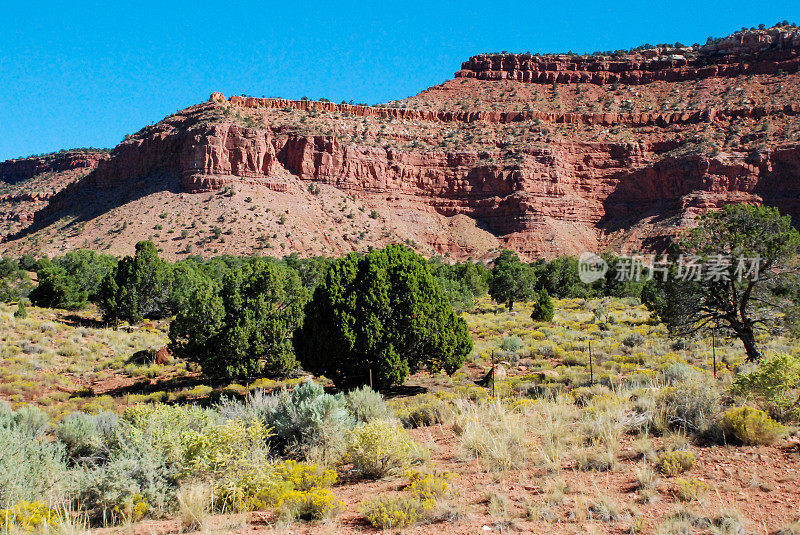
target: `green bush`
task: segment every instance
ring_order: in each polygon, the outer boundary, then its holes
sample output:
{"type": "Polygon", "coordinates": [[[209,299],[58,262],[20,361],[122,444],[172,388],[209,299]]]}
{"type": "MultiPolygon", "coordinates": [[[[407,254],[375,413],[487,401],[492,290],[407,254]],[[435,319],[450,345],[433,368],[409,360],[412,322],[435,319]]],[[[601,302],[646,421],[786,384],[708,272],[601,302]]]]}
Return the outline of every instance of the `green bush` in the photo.
{"type": "Polygon", "coordinates": [[[268,375],[283,375],[297,367],[291,340],[292,332],[301,324],[307,293],[297,273],[288,267],[263,259],[256,259],[241,267],[229,269],[221,286],[207,278],[198,280],[175,319],[170,325],[170,342],[175,355],[200,364],[205,374],[215,377],[229,377],[268,375]]]}
{"type": "Polygon", "coordinates": [[[424,369],[434,372],[441,370],[451,373],[460,368],[473,345],[465,321],[456,314],[429,271],[427,262],[411,250],[398,244],[362,256],[352,254],[334,261],[317,287],[311,300],[306,307],[306,317],[302,327],[294,333],[294,348],[303,367],[313,373],[330,378],[341,389],[370,383],[370,375],[378,389],[404,382],[408,374],[424,369]]]}
{"type": "Polygon", "coordinates": [[[523,343],[521,339],[517,336],[512,335],[504,338],[500,348],[505,351],[514,352],[518,351],[523,348],[523,343]]]}
{"type": "Polygon", "coordinates": [[[780,421],[797,420],[800,416],[800,357],[786,354],[775,354],[761,361],[756,369],[751,372],[737,375],[732,386],[734,393],[740,395],[754,398],[774,418],[780,421]]]}
{"type": "Polygon", "coordinates": [[[414,443],[405,430],[390,421],[376,420],[369,423],[359,425],[352,430],[348,437],[347,454],[355,469],[361,472],[365,477],[377,479],[392,474],[400,472],[421,459],[423,452],[420,446],[414,443]]]}
{"type": "Polygon", "coordinates": [[[772,444],[786,433],[786,428],[771,418],[767,413],[750,407],[745,406],[731,409],[725,412],[721,421],[720,426],[726,438],[730,437],[736,442],[747,445],[753,445],[772,444]]]}
{"type": "Polygon", "coordinates": [[[73,277],[69,276],[64,268],[52,263],[48,263],[38,271],[38,285],[30,292],[29,297],[32,304],[36,306],[50,308],[59,308],[71,310],[77,310],[85,307],[88,299],[88,294],[73,277]]]}
{"type": "Polygon", "coordinates": [[[542,288],[536,295],[536,300],[532,307],[531,320],[538,322],[545,322],[549,323],[553,321],[554,315],[554,305],[550,296],[546,289],[542,288]]]}
{"type": "Polygon", "coordinates": [[[359,388],[349,391],[345,396],[347,408],[357,421],[363,423],[378,419],[389,419],[393,414],[386,404],[381,394],[365,385],[359,388]]]}

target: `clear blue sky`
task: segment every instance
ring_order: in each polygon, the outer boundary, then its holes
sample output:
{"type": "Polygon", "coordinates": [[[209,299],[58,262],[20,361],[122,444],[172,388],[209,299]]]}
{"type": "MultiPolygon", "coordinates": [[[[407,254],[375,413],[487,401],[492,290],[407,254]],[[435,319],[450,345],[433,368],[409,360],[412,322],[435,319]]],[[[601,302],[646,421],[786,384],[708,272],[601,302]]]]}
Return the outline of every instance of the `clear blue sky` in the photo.
{"type": "Polygon", "coordinates": [[[127,134],[178,110],[206,99],[213,90],[233,94],[320,98],[376,103],[408,96],[450,78],[468,56],[487,51],[576,52],[626,48],[642,44],[679,41],[689,44],[762,23],[771,25],[780,20],[800,21],[800,1],[607,1],[494,2],[490,1],[428,2],[254,2],[241,0],[209,2],[8,2],[0,19],[0,159],[81,146],[113,147],[127,134]]]}

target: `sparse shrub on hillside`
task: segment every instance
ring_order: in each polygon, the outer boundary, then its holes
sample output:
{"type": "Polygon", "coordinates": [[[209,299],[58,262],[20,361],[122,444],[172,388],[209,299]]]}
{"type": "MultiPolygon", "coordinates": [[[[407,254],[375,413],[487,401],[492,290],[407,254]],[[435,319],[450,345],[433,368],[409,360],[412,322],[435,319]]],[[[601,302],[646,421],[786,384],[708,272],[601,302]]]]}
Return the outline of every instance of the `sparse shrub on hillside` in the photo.
{"type": "Polygon", "coordinates": [[[392,402],[392,406],[396,417],[401,421],[404,427],[409,428],[414,428],[439,424],[446,423],[452,419],[453,411],[449,404],[445,401],[429,393],[427,394],[421,394],[403,401],[397,400],[392,402]]]}
{"type": "Polygon", "coordinates": [[[771,418],[765,412],[745,406],[728,410],[724,415],[720,423],[720,427],[726,438],[729,438],[736,442],[747,445],[772,444],[786,433],[786,428],[771,418]]]}
{"type": "Polygon", "coordinates": [[[671,381],[671,386],[666,387],[656,396],[656,418],[660,418],[669,428],[686,432],[701,434],[707,433],[713,430],[715,417],[719,411],[720,396],[716,382],[709,376],[698,370],[690,370],[681,381],[671,381]]]}
{"type": "Polygon", "coordinates": [[[392,530],[404,528],[417,522],[423,517],[424,509],[421,500],[413,496],[405,495],[380,495],[366,499],[360,510],[372,526],[382,530],[392,530]]]}
{"type": "Polygon", "coordinates": [[[797,420],[800,416],[800,356],[785,354],[775,354],[761,361],[756,369],[747,373],[737,375],[732,386],[734,393],[747,397],[751,397],[774,418],[781,421],[797,420]]]}
{"type": "Polygon", "coordinates": [[[640,345],[644,343],[645,339],[643,335],[639,333],[632,333],[623,339],[622,343],[624,346],[632,348],[640,345]]]}
{"type": "Polygon", "coordinates": [[[372,390],[367,385],[361,387],[350,391],[345,396],[347,407],[350,412],[358,422],[368,422],[377,419],[387,419],[392,416],[392,412],[386,404],[381,394],[372,390]]]}
{"type": "Polygon", "coordinates": [[[373,526],[379,529],[399,529],[414,524],[431,516],[439,501],[451,491],[451,483],[455,475],[447,472],[441,473],[429,473],[414,471],[406,473],[410,480],[404,494],[377,495],[366,500],[361,507],[361,512],[373,526]]]}
{"type": "Polygon", "coordinates": [[[516,352],[523,348],[523,343],[521,339],[517,336],[512,335],[504,338],[501,345],[501,349],[505,351],[512,352],[516,352]]]}
{"type": "Polygon", "coordinates": [[[341,388],[368,384],[371,371],[374,384],[381,388],[404,382],[408,374],[420,370],[455,372],[463,363],[473,346],[465,321],[457,316],[430,273],[426,261],[405,246],[393,245],[363,256],[352,254],[334,261],[317,287],[311,300],[306,307],[306,317],[302,327],[294,332],[294,345],[298,358],[306,370],[331,378],[341,388]]]}
{"type": "Polygon", "coordinates": [[[393,422],[384,420],[374,420],[374,421],[356,426],[350,433],[347,440],[347,455],[353,466],[367,478],[380,478],[403,471],[413,464],[422,460],[424,453],[423,449],[412,440],[406,431],[393,422]]]}
{"type": "Polygon", "coordinates": [[[688,478],[680,478],[676,479],[676,497],[680,500],[686,502],[701,502],[710,489],[710,485],[704,481],[692,477],[688,478]]]}

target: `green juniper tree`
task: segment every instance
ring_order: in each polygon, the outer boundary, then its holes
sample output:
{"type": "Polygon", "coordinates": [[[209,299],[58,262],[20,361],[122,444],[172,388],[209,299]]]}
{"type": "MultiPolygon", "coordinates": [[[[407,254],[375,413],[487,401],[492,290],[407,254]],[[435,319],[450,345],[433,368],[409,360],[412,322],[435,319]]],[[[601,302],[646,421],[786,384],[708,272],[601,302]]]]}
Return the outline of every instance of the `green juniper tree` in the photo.
{"type": "Polygon", "coordinates": [[[489,293],[495,301],[506,304],[508,310],[513,310],[513,305],[515,301],[527,300],[535,294],[536,276],[534,270],[529,266],[520,261],[517,255],[509,250],[504,250],[495,260],[489,277],[488,286],[489,293]]]}
{"type": "Polygon", "coordinates": [[[403,383],[408,374],[423,369],[452,373],[460,367],[473,346],[465,321],[456,315],[450,303],[431,274],[426,261],[403,245],[392,245],[363,256],[354,253],[333,262],[320,282],[307,306],[303,327],[295,332],[294,345],[298,359],[306,370],[329,377],[341,389],[368,384],[371,376],[374,387],[381,388],[403,383]]]}
{"type": "Polygon", "coordinates": [[[677,243],[675,254],[692,259],[694,265],[715,266],[700,275],[680,276],[679,269],[686,275],[689,269],[674,267],[664,282],[657,274],[642,293],[643,302],[677,335],[687,335],[705,328],[721,327],[729,330],[741,340],[749,361],[758,361],[763,356],[755,341],[757,331],[773,332],[789,326],[788,322],[797,315],[797,255],[800,244],[800,235],[792,226],[789,216],[781,216],[777,208],[743,205],[729,205],[717,212],[709,213],[702,218],[698,227],[677,243]]]}
{"type": "Polygon", "coordinates": [[[116,267],[104,278],[99,291],[99,305],[105,321],[115,321],[119,320],[135,323],[141,322],[144,318],[162,318],[168,316],[171,312],[169,304],[173,281],[171,266],[160,257],[154,244],[149,241],[141,241],[136,244],[134,256],[121,259],[116,267]]]}
{"type": "Polygon", "coordinates": [[[251,377],[263,375],[282,375],[297,367],[292,344],[292,334],[302,321],[303,309],[308,294],[297,272],[283,265],[265,259],[255,259],[249,263],[230,269],[220,284],[207,277],[200,277],[193,282],[193,287],[170,327],[171,347],[176,355],[200,364],[205,374],[214,377],[251,377]]]}

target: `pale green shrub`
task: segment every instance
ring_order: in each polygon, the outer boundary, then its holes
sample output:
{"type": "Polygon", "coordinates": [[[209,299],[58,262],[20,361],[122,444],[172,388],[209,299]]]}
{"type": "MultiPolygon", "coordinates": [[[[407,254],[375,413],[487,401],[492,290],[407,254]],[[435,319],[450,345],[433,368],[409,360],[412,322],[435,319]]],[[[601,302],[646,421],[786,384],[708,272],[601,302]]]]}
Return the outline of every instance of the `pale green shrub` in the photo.
{"type": "Polygon", "coordinates": [[[407,400],[394,402],[392,405],[396,416],[406,428],[414,428],[439,424],[446,423],[452,419],[453,413],[449,403],[431,394],[421,394],[407,400]]]}
{"type": "Polygon", "coordinates": [[[707,433],[713,429],[715,418],[720,408],[720,396],[717,384],[713,378],[697,370],[693,370],[685,375],[682,381],[672,381],[671,385],[661,390],[656,399],[656,409],[657,415],[669,428],[686,432],[701,434],[707,433]]]}
{"type": "Polygon", "coordinates": [[[744,396],[752,397],[774,418],[780,421],[797,420],[800,416],[800,357],[786,354],[776,354],[762,360],[757,368],[751,372],[737,375],[732,386],[734,393],[744,396]]]}
{"type": "Polygon", "coordinates": [[[0,507],[10,507],[22,501],[32,502],[43,498],[47,501],[57,503],[63,499],[64,488],[67,472],[67,468],[64,459],[65,455],[63,445],[33,435],[29,426],[19,427],[13,424],[7,427],[0,427],[0,507]]]}
{"type": "Polygon", "coordinates": [[[355,469],[361,472],[366,478],[381,478],[391,474],[399,472],[422,459],[424,452],[408,435],[404,429],[389,421],[381,420],[374,421],[356,426],[349,434],[347,442],[347,457],[353,464],[355,469]]]}
{"type": "Polygon", "coordinates": [[[56,429],[56,436],[66,447],[67,454],[72,462],[89,463],[101,462],[108,457],[111,448],[119,444],[119,418],[115,413],[107,412],[102,412],[96,415],[92,415],[77,411],[66,416],[56,429]]]}
{"type": "Polygon", "coordinates": [[[523,342],[518,336],[512,335],[504,338],[500,348],[504,351],[513,352],[519,351],[523,346],[523,342]]]}
{"type": "Polygon", "coordinates": [[[392,412],[384,401],[383,396],[365,385],[360,388],[349,391],[345,396],[346,404],[348,409],[356,421],[364,423],[377,419],[387,419],[392,416],[392,412]]]}

